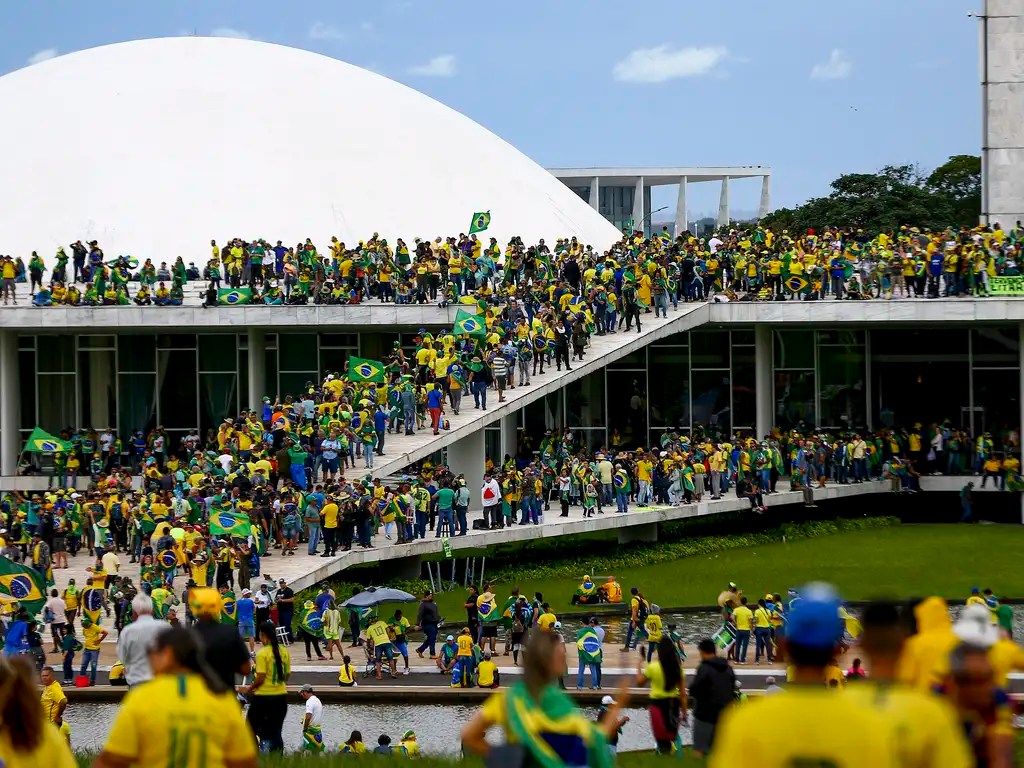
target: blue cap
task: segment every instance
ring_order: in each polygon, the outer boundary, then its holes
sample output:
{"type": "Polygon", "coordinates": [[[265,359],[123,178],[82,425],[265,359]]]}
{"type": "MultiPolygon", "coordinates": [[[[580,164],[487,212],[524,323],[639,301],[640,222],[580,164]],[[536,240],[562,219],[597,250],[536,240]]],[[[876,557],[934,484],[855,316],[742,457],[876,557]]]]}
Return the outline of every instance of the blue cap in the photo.
{"type": "Polygon", "coordinates": [[[980,589],[977,587],[972,587],[971,592],[973,594],[978,594],[980,593],[980,589]]]}
{"type": "Polygon", "coordinates": [[[841,638],[845,627],[839,616],[841,605],[839,597],[831,586],[820,581],[808,585],[800,590],[801,599],[794,604],[787,621],[785,634],[788,641],[804,647],[824,649],[834,647],[841,638]]]}

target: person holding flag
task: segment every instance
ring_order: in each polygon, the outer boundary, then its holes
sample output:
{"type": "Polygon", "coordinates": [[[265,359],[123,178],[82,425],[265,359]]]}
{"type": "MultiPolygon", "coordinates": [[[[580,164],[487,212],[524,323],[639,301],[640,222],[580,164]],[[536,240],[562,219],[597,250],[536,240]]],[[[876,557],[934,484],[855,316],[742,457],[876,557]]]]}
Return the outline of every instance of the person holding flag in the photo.
{"type": "Polygon", "coordinates": [[[591,681],[590,690],[600,689],[601,671],[601,666],[603,659],[603,652],[601,640],[594,627],[589,620],[585,619],[582,625],[577,631],[578,671],[576,688],[581,691],[583,687],[585,669],[589,666],[591,681]]]}
{"type": "Polygon", "coordinates": [[[628,507],[629,497],[632,490],[631,480],[629,474],[621,463],[616,463],[613,478],[613,486],[615,494],[617,509],[617,513],[624,514],[628,512],[628,507]]]}

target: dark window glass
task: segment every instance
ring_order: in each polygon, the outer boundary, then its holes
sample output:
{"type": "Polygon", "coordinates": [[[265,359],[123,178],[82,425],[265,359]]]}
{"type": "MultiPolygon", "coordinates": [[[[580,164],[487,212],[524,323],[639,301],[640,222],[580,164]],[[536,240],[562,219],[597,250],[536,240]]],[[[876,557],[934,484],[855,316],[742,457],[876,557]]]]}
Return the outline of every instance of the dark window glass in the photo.
{"type": "Polygon", "coordinates": [[[864,342],[865,332],[861,330],[852,330],[830,329],[826,330],[818,331],[818,338],[819,344],[837,345],[844,346],[863,346],[864,342]]]}
{"type": "Polygon", "coordinates": [[[36,425],[36,381],[35,364],[36,356],[34,351],[21,351],[18,356],[19,374],[20,421],[21,429],[33,429],[36,425]]]}
{"type": "Polygon", "coordinates": [[[603,427],[604,423],[605,397],[604,386],[605,382],[604,371],[599,370],[567,385],[565,389],[566,395],[567,422],[569,427],[603,427]]]}
{"type": "Polygon", "coordinates": [[[855,347],[826,346],[819,348],[819,381],[821,416],[819,421],[821,427],[863,427],[866,423],[866,394],[865,361],[863,350],[855,347]]]}
{"type": "Polygon", "coordinates": [[[812,331],[777,330],[774,333],[773,345],[774,351],[774,368],[801,368],[814,369],[814,339],[812,331]]]}
{"type": "Polygon", "coordinates": [[[114,351],[100,351],[86,350],[79,352],[79,365],[77,378],[81,405],[80,426],[98,429],[115,426],[116,410],[116,375],[114,351]]]}
{"type": "Polygon", "coordinates": [[[74,337],[69,335],[58,336],[54,335],[41,335],[38,339],[38,353],[37,364],[40,373],[75,373],[75,354],[74,337]]]}
{"type": "Polygon", "coordinates": [[[236,373],[204,373],[199,376],[200,398],[200,428],[203,433],[210,428],[217,428],[225,418],[234,418],[238,413],[238,378],[236,373]]]}
{"type": "Polygon", "coordinates": [[[650,369],[653,373],[650,382],[650,415],[652,431],[661,428],[690,430],[690,396],[689,385],[688,352],[686,348],[652,348],[650,350],[650,369]]]}
{"type": "Polygon", "coordinates": [[[751,430],[756,426],[755,367],[755,359],[754,347],[734,347],[732,351],[732,430],[742,429],[751,430]]]}
{"type": "Polygon", "coordinates": [[[1014,327],[986,327],[971,330],[973,364],[977,366],[998,365],[1018,365],[1020,360],[1019,339],[1018,329],[1014,327]]]}
{"type": "Polygon", "coordinates": [[[197,363],[195,350],[159,350],[158,357],[159,396],[159,422],[169,429],[185,429],[198,427],[198,407],[196,385],[197,363]]]}
{"type": "Polygon", "coordinates": [[[358,344],[359,338],[358,334],[332,333],[321,333],[319,338],[321,347],[343,347],[358,348],[358,344]]]}
{"type": "Polygon", "coordinates": [[[159,334],[157,337],[157,344],[158,348],[175,348],[194,349],[196,346],[196,334],[159,334]]]}
{"type": "Polygon", "coordinates": [[[607,393],[610,448],[634,448],[646,445],[648,439],[647,428],[647,375],[645,371],[621,371],[607,370],[607,393]]]}
{"type": "Polygon", "coordinates": [[[121,335],[118,339],[118,366],[120,372],[144,372],[153,373],[156,369],[156,338],[152,335],[121,335]]]}
{"type": "Polygon", "coordinates": [[[306,372],[283,372],[279,373],[281,395],[282,401],[286,396],[291,395],[294,400],[299,400],[307,390],[306,383],[311,382],[316,386],[317,372],[313,371],[306,372]]]}
{"type": "Polygon", "coordinates": [[[874,428],[898,426],[912,427],[914,423],[928,424],[949,419],[954,426],[969,427],[969,393],[970,369],[965,359],[961,361],[922,361],[909,364],[904,361],[894,362],[872,362],[872,389],[876,419],[874,428]]]}
{"type": "Polygon", "coordinates": [[[61,429],[77,426],[76,401],[76,383],[74,374],[65,375],[44,375],[38,377],[39,401],[44,404],[39,413],[39,426],[52,434],[57,434],[61,429]]]}
{"type": "Polygon", "coordinates": [[[731,330],[731,339],[733,345],[755,345],[755,331],[752,329],[731,330]]]}
{"type": "Polygon", "coordinates": [[[786,429],[796,427],[811,428],[815,427],[815,376],[813,371],[776,371],[774,391],[775,405],[775,414],[774,425],[786,429]]]}
{"type": "Polygon", "coordinates": [[[78,345],[79,349],[113,349],[116,345],[116,337],[112,335],[83,335],[78,337],[78,345]]]}
{"type": "Polygon", "coordinates": [[[630,353],[619,359],[609,364],[608,368],[631,369],[646,368],[646,350],[643,348],[630,353]]]}
{"type": "Polygon", "coordinates": [[[919,329],[897,326],[890,329],[871,330],[871,350],[873,358],[889,356],[905,360],[909,356],[919,356],[923,359],[933,359],[937,357],[957,357],[966,360],[968,349],[967,330],[954,328],[933,328],[919,329]]]}
{"type": "Polygon", "coordinates": [[[119,375],[118,409],[119,431],[127,447],[134,430],[141,430],[146,434],[156,426],[155,374],[123,374],[119,375]]]}
{"type": "Polygon", "coordinates": [[[278,339],[279,359],[280,371],[299,371],[314,370],[318,367],[317,352],[317,336],[313,334],[279,334],[278,339]]]}
{"type": "Polygon", "coordinates": [[[730,405],[731,385],[729,370],[705,371],[693,370],[691,374],[692,395],[692,421],[695,427],[700,424],[708,435],[718,434],[726,436],[731,432],[731,416],[730,405]]]}
{"type": "Polygon", "coordinates": [[[236,358],[238,346],[238,337],[234,334],[220,334],[214,335],[200,334],[199,339],[199,367],[201,371],[214,372],[236,372],[236,358]]]}
{"type": "Polygon", "coordinates": [[[729,364],[729,331],[702,331],[698,330],[691,333],[691,364],[694,369],[701,368],[727,368],[729,364]]]}
{"type": "Polygon", "coordinates": [[[997,447],[1007,447],[1003,445],[1012,430],[1020,435],[1020,370],[974,370],[974,402],[976,406],[974,413],[973,435],[986,431],[991,432],[997,447]]]}

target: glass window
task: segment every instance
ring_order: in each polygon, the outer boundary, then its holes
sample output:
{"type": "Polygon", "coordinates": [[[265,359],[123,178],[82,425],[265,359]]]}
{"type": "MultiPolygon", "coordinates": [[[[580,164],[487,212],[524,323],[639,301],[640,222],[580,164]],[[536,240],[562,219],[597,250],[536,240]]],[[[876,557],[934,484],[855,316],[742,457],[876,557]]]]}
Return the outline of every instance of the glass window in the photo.
{"type": "Polygon", "coordinates": [[[774,425],[786,429],[801,426],[806,428],[815,426],[815,376],[813,371],[787,371],[781,370],[775,372],[774,396],[775,400],[775,414],[774,425]]]}
{"type": "Polygon", "coordinates": [[[321,347],[339,347],[358,348],[359,334],[333,333],[321,333],[319,337],[319,342],[321,347]]]}
{"type": "Polygon", "coordinates": [[[753,347],[734,347],[732,351],[732,431],[740,429],[753,430],[756,426],[756,405],[755,388],[756,384],[755,363],[755,353],[753,347]]]}
{"type": "Polygon", "coordinates": [[[77,425],[76,403],[76,383],[74,374],[65,375],[43,375],[38,377],[39,402],[43,405],[39,410],[39,426],[50,433],[55,434],[66,427],[73,427],[77,425]]]}
{"type": "Polygon", "coordinates": [[[862,348],[834,346],[819,347],[819,393],[821,412],[819,422],[822,427],[863,427],[866,423],[866,383],[865,356],[862,348]]]}
{"type": "Polygon", "coordinates": [[[157,348],[192,349],[196,347],[196,334],[159,334],[157,337],[157,348]]]}
{"type": "Polygon", "coordinates": [[[155,396],[156,374],[123,374],[118,375],[118,428],[122,438],[127,442],[130,435],[136,430],[141,430],[146,434],[156,426],[156,401],[155,396]]]}
{"type": "Polygon", "coordinates": [[[282,393],[280,399],[283,400],[283,394],[279,388],[277,358],[278,353],[276,349],[269,349],[265,351],[265,382],[263,387],[266,391],[266,395],[270,396],[273,400],[278,393],[282,393]]]}
{"type": "Polygon", "coordinates": [[[118,339],[118,362],[119,372],[155,372],[156,368],[155,360],[156,338],[152,335],[121,335],[118,339]]]}
{"type": "Polygon", "coordinates": [[[664,348],[651,347],[650,352],[650,369],[656,374],[651,377],[650,386],[650,417],[652,430],[661,428],[690,430],[690,420],[689,361],[688,352],[686,347],[664,348]]]}
{"type": "Polygon", "coordinates": [[[814,369],[814,340],[812,331],[775,330],[773,342],[774,354],[774,368],[814,369]]]}
{"type": "Polygon", "coordinates": [[[159,399],[158,421],[169,429],[186,429],[198,427],[198,407],[196,385],[196,350],[159,350],[158,357],[159,399]]]}
{"type": "Polygon", "coordinates": [[[647,371],[617,371],[608,369],[607,377],[609,437],[610,449],[643,447],[647,442],[647,371]]]}
{"type": "Polygon", "coordinates": [[[652,343],[652,346],[687,346],[689,343],[690,335],[690,331],[682,331],[669,336],[652,343]]]}
{"type": "Polygon", "coordinates": [[[605,380],[603,371],[597,371],[567,385],[565,389],[566,395],[567,425],[571,427],[602,427],[605,423],[604,413],[605,409],[605,380]]]}
{"type": "Polygon", "coordinates": [[[1006,436],[1011,430],[1020,432],[1020,370],[974,370],[974,401],[975,405],[973,433],[978,434],[984,431],[991,432],[997,447],[1001,447],[1006,436]]]}
{"type": "Polygon", "coordinates": [[[693,368],[727,368],[729,364],[729,332],[717,330],[699,330],[691,332],[691,364],[693,368]]]}
{"type": "Polygon", "coordinates": [[[865,332],[861,330],[848,330],[830,329],[818,331],[818,343],[824,345],[855,346],[864,346],[865,332]]]}
{"type": "Polygon", "coordinates": [[[1018,365],[1020,358],[1018,329],[1009,327],[992,327],[971,329],[971,348],[974,366],[1005,365],[1018,365]]]}
{"type": "Polygon", "coordinates": [[[485,427],[484,431],[485,449],[485,457],[491,458],[496,465],[501,463],[501,430],[498,428],[485,427]]]}
{"type": "Polygon", "coordinates": [[[33,429],[36,425],[36,379],[35,364],[36,356],[34,351],[26,351],[22,350],[18,357],[20,413],[20,421],[21,429],[33,429]]]}
{"type": "Polygon", "coordinates": [[[81,399],[80,426],[90,426],[97,429],[115,426],[116,412],[116,384],[115,351],[86,350],[79,352],[79,365],[77,378],[81,399]]]}
{"type": "Polygon", "coordinates": [[[911,426],[916,422],[927,424],[948,419],[956,426],[969,427],[969,392],[970,370],[966,361],[941,361],[902,362],[871,362],[873,405],[878,422],[873,427],[911,426]]]}
{"type": "MultiPolygon", "coordinates": [[[[248,358],[248,350],[240,350],[238,360],[239,367],[238,371],[239,375],[239,389],[242,407],[247,408],[251,407],[253,404],[249,402],[249,381],[248,358]]],[[[266,390],[265,385],[259,395],[260,399],[266,390]]]]}
{"type": "Polygon", "coordinates": [[[646,348],[641,348],[609,364],[608,368],[629,369],[646,369],[646,348]]]}
{"type": "Polygon", "coordinates": [[[755,338],[755,331],[752,329],[731,330],[731,340],[733,345],[753,345],[756,343],[755,338]]]}
{"type": "Polygon", "coordinates": [[[916,329],[903,327],[897,327],[890,329],[871,331],[872,358],[889,356],[905,362],[907,355],[922,356],[931,359],[941,357],[962,359],[966,360],[968,349],[967,329],[947,328],[916,329]]]}
{"type": "Polygon", "coordinates": [[[200,398],[200,428],[202,433],[212,427],[217,428],[225,418],[234,418],[238,413],[238,378],[236,373],[203,373],[199,375],[200,398]]]}
{"type": "MultiPolygon", "coordinates": [[[[520,436],[520,446],[526,446],[524,450],[533,451],[538,449],[542,436],[546,430],[561,428],[563,424],[562,405],[562,391],[547,394],[542,398],[529,404],[523,409],[525,433],[520,436]]],[[[493,393],[488,392],[488,400],[493,397],[493,393]]],[[[468,396],[464,395],[464,407],[468,396]]]]}
{"type": "Polygon", "coordinates": [[[28,350],[35,351],[36,347],[36,336],[26,336],[22,335],[18,337],[18,346],[20,350],[28,350]]]}
{"type": "Polygon", "coordinates": [[[280,371],[299,371],[316,370],[318,366],[317,349],[317,336],[313,334],[279,334],[278,341],[280,371]]]}
{"type": "Polygon", "coordinates": [[[37,364],[40,373],[75,373],[75,363],[74,337],[70,335],[40,335],[38,339],[38,351],[37,364]]]}
{"type": "Polygon", "coordinates": [[[716,434],[727,435],[731,432],[731,412],[730,408],[731,390],[730,372],[726,370],[715,370],[703,371],[693,370],[691,374],[692,396],[692,420],[694,425],[702,425],[708,435],[716,434]]]}
{"type": "Polygon", "coordinates": [[[305,372],[280,372],[279,379],[280,392],[282,400],[290,394],[294,400],[301,399],[301,395],[307,390],[306,383],[311,382],[315,385],[318,374],[314,371],[309,371],[305,372]]]}
{"type": "Polygon", "coordinates": [[[199,339],[199,370],[210,372],[236,372],[236,358],[238,346],[238,338],[236,334],[200,334],[199,339]]]}
{"type": "Polygon", "coordinates": [[[591,429],[574,430],[575,444],[589,455],[596,453],[600,449],[604,449],[607,444],[607,437],[605,428],[591,429]]]}
{"type": "Polygon", "coordinates": [[[116,337],[112,335],[82,335],[78,337],[78,343],[79,349],[113,349],[116,345],[116,337]]]}
{"type": "Polygon", "coordinates": [[[320,348],[320,355],[321,376],[331,373],[340,374],[344,369],[349,356],[355,350],[335,348],[320,348]]]}

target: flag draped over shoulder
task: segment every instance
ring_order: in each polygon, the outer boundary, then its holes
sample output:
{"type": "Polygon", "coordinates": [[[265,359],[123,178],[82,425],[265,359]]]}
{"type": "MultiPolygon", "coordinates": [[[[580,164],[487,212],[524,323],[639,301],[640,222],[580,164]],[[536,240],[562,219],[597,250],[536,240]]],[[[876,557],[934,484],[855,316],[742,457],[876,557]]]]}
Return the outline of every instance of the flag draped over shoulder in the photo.
{"type": "Polygon", "coordinates": [[[578,630],[577,635],[577,647],[580,660],[586,663],[598,664],[602,663],[603,652],[601,643],[594,629],[590,627],[585,627],[578,630]]]}
{"type": "Polygon", "coordinates": [[[506,692],[507,729],[517,742],[530,752],[530,763],[546,768],[568,765],[587,765],[593,768],[609,768],[614,765],[614,758],[607,748],[607,742],[601,731],[578,711],[574,703],[565,692],[554,686],[545,686],[538,700],[531,695],[522,681],[517,681],[506,692]]]}
{"type": "Polygon", "coordinates": [[[474,314],[472,314],[460,308],[457,313],[455,321],[452,330],[454,335],[486,336],[486,326],[482,318],[474,314]]]}
{"type": "Polygon", "coordinates": [[[486,593],[477,598],[478,613],[482,623],[494,623],[500,620],[501,616],[494,596],[490,593],[486,593]]]}
{"type": "Polygon", "coordinates": [[[82,591],[80,602],[81,602],[83,616],[88,618],[94,624],[98,623],[103,609],[103,589],[95,587],[88,587],[82,591]]]}
{"type": "Polygon", "coordinates": [[[488,228],[491,221],[491,215],[489,210],[485,212],[478,212],[473,214],[469,231],[469,234],[473,234],[479,232],[484,231],[488,228]]]}
{"type": "Polygon", "coordinates": [[[304,605],[302,615],[300,621],[300,628],[312,636],[319,638],[323,638],[324,634],[321,615],[316,609],[314,603],[307,601],[304,605]]]}
{"type": "Polygon", "coordinates": [[[211,517],[209,523],[210,535],[246,538],[250,535],[251,523],[247,515],[229,510],[215,512],[211,517]]]}
{"type": "Polygon", "coordinates": [[[18,601],[20,605],[33,614],[38,613],[43,607],[46,601],[44,577],[33,569],[14,562],[6,558],[0,558],[0,593],[8,596],[18,601]]]}
{"type": "Polygon", "coordinates": [[[236,288],[218,289],[217,300],[219,305],[231,306],[249,304],[252,300],[252,289],[245,287],[240,288],[236,288]]]}
{"type": "Polygon", "coordinates": [[[54,452],[68,452],[71,448],[70,444],[48,433],[37,426],[33,430],[28,439],[26,444],[25,451],[30,453],[35,452],[49,453],[54,452]]]}
{"type": "Polygon", "coordinates": [[[350,381],[355,382],[385,383],[385,369],[383,364],[377,361],[351,356],[349,358],[348,376],[350,381]]]}
{"type": "Polygon", "coordinates": [[[237,602],[234,592],[229,590],[222,595],[221,624],[237,624],[237,602]]]}
{"type": "Polygon", "coordinates": [[[613,477],[613,484],[616,492],[627,493],[625,494],[631,493],[631,482],[628,474],[623,470],[618,470],[613,477]]]}

